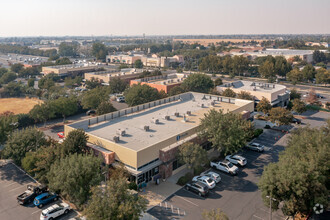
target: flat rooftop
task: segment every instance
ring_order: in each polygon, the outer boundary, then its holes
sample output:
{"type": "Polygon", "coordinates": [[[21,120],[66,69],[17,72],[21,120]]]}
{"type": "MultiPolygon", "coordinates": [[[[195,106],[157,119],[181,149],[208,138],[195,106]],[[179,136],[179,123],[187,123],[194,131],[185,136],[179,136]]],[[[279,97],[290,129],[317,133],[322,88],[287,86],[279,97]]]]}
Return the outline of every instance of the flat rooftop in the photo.
{"type": "MultiPolygon", "coordinates": [[[[128,114],[98,123],[91,124],[90,126],[86,126],[88,119],[83,122],[79,122],[67,125],[74,128],[83,128],[88,133],[113,142],[113,137],[117,135],[118,130],[124,130],[126,134],[124,136],[120,136],[120,140],[117,144],[135,151],[139,151],[171,138],[176,137],[181,134],[183,136],[185,132],[198,126],[202,117],[211,109],[222,110],[225,112],[237,110],[241,107],[251,103],[252,101],[243,100],[223,97],[190,92],[176,96],[176,100],[162,104],[143,110],[128,114]],[[150,130],[145,132],[144,126],[149,126],[150,130]],[[154,123],[154,119],[158,119],[159,123],[154,123]],[[191,115],[187,115],[187,111],[191,111],[191,115]],[[165,116],[170,116],[169,120],[165,119],[165,116]],[[179,113],[179,117],[175,116],[175,113],[179,113]],[[212,106],[212,102],[214,102],[214,106],[212,106]]],[[[99,121],[105,118],[101,115],[99,121]]]]}
{"type": "Polygon", "coordinates": [[[142,82],[154,84],[170,85],[175,84],[182,83],[187,76],[187,74],[179,73],[170,73],[172,74],[158,76],[148,77],[140,79],[138,79],[134,80],[138,82],[142,82]]]}
{"type": "Polygon", "coordinates": [[[254,55],[258,55],[263,54],[268,55],[279,56],[284,55],[282,56],[289,55],[300,55],[313,54],[314,51],[312,50],[301,50],[283,49],[266,49],[266,50],[258,52],[248,52],[249,54],[254,55]]]}
{"type": "Polygon", "coordinates": [[[241,81],[236,81],[231,83],[227,83],[216,87],[223,88],[229,88],[238,89],[246,91],[254,91],[268,93],[273,93],[281,90],[286,89],[286,86],[280,85],[279,84],[265,83],[249,81],[239,80],[241,81]]]}
{"type": "Polygon", "coordinates": [[[91,72],[86,73],[88,74],[104,76],[108,76],[112,77],[124,75],[130,75],[140,73],[142,73],[142,69],[137,69],[131,68],[133,69],[124,69],[120,71],[119,71],[115,69],[110,69],[103,71],[91,72]]]}
{"type": "Polygon", "coordinates": [[[93,64],[85,64],[81,63],[83,64],[75,64],[61,65],[51,66],[47,66],[47,68],[60,69],[68,69],[83,68],[93,67],[97,67],[99,65],[93,64]]]}

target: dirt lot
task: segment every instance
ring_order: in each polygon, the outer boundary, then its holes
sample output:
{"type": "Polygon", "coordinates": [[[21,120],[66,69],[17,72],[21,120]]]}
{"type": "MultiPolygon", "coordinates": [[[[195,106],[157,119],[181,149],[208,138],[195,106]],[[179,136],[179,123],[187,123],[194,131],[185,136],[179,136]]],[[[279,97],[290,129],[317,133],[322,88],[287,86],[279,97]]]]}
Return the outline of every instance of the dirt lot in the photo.
{"type": "Polygon", "coordinates": [[[14,114],[27,113],[37,104],[39,104],[43,102],[43,101],[36,98],[1,98],[0,101],[0,113],[2,113],[6,111],[10,111],[14,113],[14,114]]]}

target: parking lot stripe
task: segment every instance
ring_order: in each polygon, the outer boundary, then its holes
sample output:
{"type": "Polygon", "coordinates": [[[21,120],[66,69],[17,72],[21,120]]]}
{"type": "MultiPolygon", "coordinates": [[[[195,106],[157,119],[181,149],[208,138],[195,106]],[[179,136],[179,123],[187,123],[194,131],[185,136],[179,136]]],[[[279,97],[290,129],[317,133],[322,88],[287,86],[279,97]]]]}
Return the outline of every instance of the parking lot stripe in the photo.
{"type": "Polygon", "coordinates": [[[263,220],[264,220],[264,219],[258,216],[254,215],[253,216],[253,217],[263,220]]]}
{"type": "MultiPolygon", "coordinates": [[[[174,195],[182,199],[187,202],[189,202],[189,203],[194,205],[198,207],[200,207],[198,205],[182,197],[175,194],[174,195]]],[[[189,191],[188,190],[188,192],[189,192],[189,191]]]]}
{"type": "Polygon", "coordinates": [[[16,188],[9,190],[9,192],[13,191],[20,188],[25,187],[25,185],[21,185],[23,186],[20,186],[16,188]]]}
{"type": "Polygon", "coordinates": [[[41,210],[38,210],[32,213],[31,214],[31,215],[35,214],[39,212],[41,212],[41,210]]]}
{"type": "Polygon", "coordinates": [[[12,182],[14,183],[11,183],[5,186],[6,187],[16,184],[18,183],[16,182],[12,182]]]}

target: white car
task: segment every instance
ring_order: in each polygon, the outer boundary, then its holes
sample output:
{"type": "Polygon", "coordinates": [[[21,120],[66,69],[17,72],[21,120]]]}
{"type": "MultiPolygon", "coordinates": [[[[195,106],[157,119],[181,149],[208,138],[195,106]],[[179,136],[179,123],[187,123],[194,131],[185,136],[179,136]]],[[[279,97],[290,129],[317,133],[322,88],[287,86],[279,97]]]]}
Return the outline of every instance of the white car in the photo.
{"type": "Polygon", "coordinates": [[[224,158],[235,165],[245,166],[247,163],[247,162],[246,158],[243,157],[239,155],[228,155],[224,158]]]}
{"type": "Polygon", "coordinates": [[[40,216],[40,220],[52,220],[64,214],[67,214],[70,210],[70,206],[66,203],[62,202],[64,203],[56,204],[55,204],[51,206],[46,209],[43,210],[40,216]]]}
{"type": "Polygon", "coordinates": [[[201,182],[205,184],[209,189],[213,189],[214,188],[216,184],[214,180],[212,178],[205,176],[196,176],[191,180],[201,182]]]}
{"type": "Polygon", "coordinates": [[[116,100],[118,102],[125,102],[125,97],[121,96],[119,97],[117,97],[116,100]]]}
{"type": "Polygon", "coordinates": [[[210,164],[211,167],[219,170],[230,174],[232,175],[236,175],[238,172],[238,168],[234,165],[228,161],[211,161],[210,164]]]}
{"type": "Polygon", "coordinates": [[[245,146],[247,149],[259,152],[263,152],[265,147],[265,146],[258,143],[252,143],[250,144],[249,144],[245,146]]]}
{"type": "Polygon", "coordinates": [[[221,178],[219,174],[211,171],[208,172],[202,175],[205,176],[206,176],[212,179],[217,183],[219,183],[221,180],[221,178]]]}

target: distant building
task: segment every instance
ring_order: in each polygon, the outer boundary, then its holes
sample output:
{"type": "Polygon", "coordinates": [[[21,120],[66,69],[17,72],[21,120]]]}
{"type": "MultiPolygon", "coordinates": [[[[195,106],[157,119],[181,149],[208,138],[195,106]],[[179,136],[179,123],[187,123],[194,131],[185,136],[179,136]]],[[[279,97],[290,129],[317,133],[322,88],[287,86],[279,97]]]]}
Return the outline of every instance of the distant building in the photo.
{"type": "Polygon", "coordinates": [[[227,83],[219,86],[217,86],[217,91],[221,92],[228,88],[232,89],[235,93],[239,93],[242,91],[249,92],[255,98],[255,102],[257,103],[264,97],[270,102],[273,107],[279,106],[282,107],[287,106],[287,105],[289,101],[289,95],[286,91],[286,86],[281,85],[277,84],[263,83],[249,81],[245,81],[241,80],[240,81],[236,81],[231,83],[227,83]]]}
{"type": "Polygon", "coordinates": [[[87,80],[91,80],[92,78],[97,79],[105,83],[108,83],[112,78],[117,77],[124,80],[128,82],[133,79],[135,79],[139,77],[143,71],[142,69],[128,68],[127,69],[123,69],[120,71],[116,70],[112,70],[93,72],[89,72],[84,74],[84,79],[87,80]]]}
{"type": "Polygon", "coordinates": [[[139,79],[132,80],[130,81],[130,85],[139,84],[144,84],[148,85],[153,88],[156,88],[159,92],[163,90],[165,93],[169,93],[170,90],[175,87],[181,85],[184,80],[186,79],[187,75],[182,73],[172,73],[172,74],[156,76],[139,79]]]}
{"type": "Polygon", "coordinates": [[[42,72],[40,72],[44,75],[47,75],[51,73],[57,74],[58,75],[62,77],[65,76],[72,76],[81,75],[87,72],[93,72],[98,70],[102,68],[102,67],[97,65],[77,64],[71,64],[67,65],[62,65],[52,66],[42,67],[42,72]]]}

